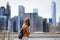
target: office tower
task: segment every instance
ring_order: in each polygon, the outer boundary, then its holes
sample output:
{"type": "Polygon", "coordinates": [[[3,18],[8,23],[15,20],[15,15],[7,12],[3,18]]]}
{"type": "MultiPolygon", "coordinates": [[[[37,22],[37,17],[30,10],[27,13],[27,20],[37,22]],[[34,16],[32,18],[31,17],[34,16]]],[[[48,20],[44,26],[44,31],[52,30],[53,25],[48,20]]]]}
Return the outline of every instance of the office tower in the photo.
{"type": "Polygon", "coordinates": [[[8,21],[8,30],[11,32],[13,32],[13,18],[10,18],[8,21]],[[9,23],[10,23],[10,24],[9,25],[9,23]]]}
{"type": "Polygon", "coordinates": [[[8,19],[8,31],[11,31],[11,19],[8,19]]]}
{"type": "Polygon", "coordinates": [[[38,17],[38,25],[37,29],[38,27],[37,31],[39,31],[43,32],[43,18],[39,16],[38,17]]]}
{"type": "Polygon", "coordinates": [[[52,22],[54,27],[56,27],[56,4],[53,0],[52,5],[52,22]]]}
{"type": "Polygon", "coordinates": [[[46,28],[47,31],[45,32],[49,32],[50,30],[50,25],[51,24],[47,23],[47,30],[46,28]]]}
{"type": "Polygon", "coordinates": [[[22,17],[23,17],[24,13],[25,13],[25,9],[24,6],[19,6],[19,16],[22,17]]]}
{"type": "Polygon", "coordinates": [[[47,32],[47,18],[43,18],[43,32],[47,32]]]}
{"type": "Polygon", "coordinates": [[[11,30],[10,28],[11,32],[18,32],[18,16],[14,16],[11,20],[11,30]]]}
{"type": "Polygon", "coordinates": [[[0,31],[6,30],[6,23],[7,19],[6,21],[7,17],[5,16],[0,16],[0,31]]]}
{"type": "Polygon", "coordinates": [[[38,13],[38,9],[36,8],[34,8],[33,11],[33,13],[38,13]]]}
{"type": "Polygon", "coordinates": [[[1,10],[2,16],[6,16],[7,17],[7,21],[6,24],[7,22],[6,26],[6,30],[8,30],[8,20],[10,17],[10,7],[8,1],[6,7],[7,8],[1,7],[1,10]]]}
{"type": "Polygon", "coordinates": [[[52,18],[49,18],[49,31],[52,32],[54,28],[53,25],[52,18]]]}
{"type": "Polygon", "coordinates": [[[52,23],[52,18],[49,18],[49,23],[53,24],[52,23]]]}
{"type": "MultiPolygon", "coordinates": [[[[25,10],[24,6],[19,6],[19,15],[21,20],[20,21],[20,25],[22,28],[24,16],[25,10]]],[[[20,29],[21,29],[21,28],[20,27],[20,29]]]]}
{"type": "Polygon", "coordinates": [[[33,32],[37,31],[38,21],[37,23],[38,19],[38,15],[34,13],[25,13],[24,16],[25,14],[24,18],[29,18],[30,22],[30,31],[33,32]]]}
{"type": "Polygon", "coordinates": [[[2,5],[0,8],[0,16],[4,16],[2,15],[5,14],[5,9],[2,5]]]}
{"type": "Polygon", "coordinates": [[[8,19],[10,19],[11,12],[9,3],[7,2],[5,13],[4,15],[7,16],[7,25],[6,29],[8,29],[8,19]]]}
{"type": "Polygon", "coordinates": [[[60,31],[60,16],[59,18],[58,27],[58,31],[60,31]]]}
{"type": "Polygon", "coordinates": [[[8,2],[7,3],[5,11],[5,14],[2,15],[8,16],[7,17],[9,20],[11,12],[10,10],[10,6],[8,2]]]}
{"type": "Polygon", "coordinates": [[[60,21],[60,16],[59,18],[59,23],[60,21]]]}
{"type": "Polygon", "coordinates": [[[20,21],[21,21],[20,17],[18,15],[18,33],[19,33],[21,29],[20,25],[21,25],[20,21]]]}

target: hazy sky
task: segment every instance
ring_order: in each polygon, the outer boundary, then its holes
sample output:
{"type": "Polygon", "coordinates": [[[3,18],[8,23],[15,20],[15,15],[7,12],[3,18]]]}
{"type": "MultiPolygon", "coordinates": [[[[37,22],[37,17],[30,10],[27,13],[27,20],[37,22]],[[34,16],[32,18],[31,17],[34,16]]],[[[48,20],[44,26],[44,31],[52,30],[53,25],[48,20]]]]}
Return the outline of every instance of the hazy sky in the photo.
{"type": "MultiPolygon", "coordinates": [[[[5,8],[8,1],[11,7],[11,17],[17,16],[19,13],[18,9],[19,11],[18,7],[19,5],[23,5],[25,8],[25,12],[33,13],[31,12],[33,12],[33,8],[38,8],[38,13],[40,17],[41,15],[44,19],[46,17],[47,18],[51,18],[52,17],[52,13],[51,9],[52,11],[51,6],[52,0],[0,0],[0,7],[3,6],[5,6],[5,8]]],[[[56,14],[57,18],[57,22],[59,17],[60,17],[59,12],[60,14],[60,0],[54,0],[56,3],[56,10],[57,16],[56,14]]]]}

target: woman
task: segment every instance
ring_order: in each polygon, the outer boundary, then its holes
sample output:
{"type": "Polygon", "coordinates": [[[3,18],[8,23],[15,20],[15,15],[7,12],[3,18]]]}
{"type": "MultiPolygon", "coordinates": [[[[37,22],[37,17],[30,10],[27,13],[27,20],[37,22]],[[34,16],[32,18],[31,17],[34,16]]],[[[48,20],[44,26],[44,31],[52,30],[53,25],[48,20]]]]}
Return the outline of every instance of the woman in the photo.
{"type": "Polygon", "coordinates": [[[30,23],[30,21],[27,17],[26,19],[25,17],[24,22],[22,29],[23,27],[23,33],[24,35],[22,39],[19,40],[28,40],[29,35],[30,33],[29,29],[30,23]]]}

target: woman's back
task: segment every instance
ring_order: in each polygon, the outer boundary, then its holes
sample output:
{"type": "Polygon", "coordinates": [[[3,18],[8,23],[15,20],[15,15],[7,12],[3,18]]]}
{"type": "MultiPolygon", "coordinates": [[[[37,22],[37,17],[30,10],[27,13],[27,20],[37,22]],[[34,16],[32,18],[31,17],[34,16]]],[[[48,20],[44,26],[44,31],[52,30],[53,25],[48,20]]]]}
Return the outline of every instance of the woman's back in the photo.
{"type": "Polygon", "coordinates": [[[25,37],[29,37],[29,33],[30,34],[28,25],[24,25],[23,30],[24,35],[25,37]]]}

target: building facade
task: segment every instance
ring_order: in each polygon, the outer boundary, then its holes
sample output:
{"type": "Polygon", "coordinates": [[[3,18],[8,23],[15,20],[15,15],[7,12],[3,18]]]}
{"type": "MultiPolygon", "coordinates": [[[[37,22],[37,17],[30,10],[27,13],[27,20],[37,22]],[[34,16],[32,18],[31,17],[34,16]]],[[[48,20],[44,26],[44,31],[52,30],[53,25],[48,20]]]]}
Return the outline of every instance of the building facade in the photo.
{"type": "Polygon", "coordinates": [[[53,24],[52,23],[52,18],[49,18],[49,23],[53,24]]]}
{"type": "Polygon", "coordinates": [[[43,31],[43,18],[39,16],[38,17],[38,31],[44,32],[43,31]]]}
{"type": "Polygon", "coordinates": [[[36,8],[34,8],[33,11],[33,13],[38,13],[38,9],[36,8]]]}
{"type": "MultiPolygon", "coordinates": [[[[24,6],[19,6],[20,27],[22,27],[23,24],[23,20],[24,20],[24,13],[25,13],[25,9],[24,6]]],[[[21,29],[21,28],[20,29],[21,29]]]]}
{"type": "Polygon", "coordinates": [[[13,32],[18,32],[18,16],[14,16],[11,20],[11,24],[10,31],[13,32]]]}
{"type": "Polygon", "coordinates": [[[43,18],[43,32],[47,32],[47,18],[43,18]]]}
{"type": "Polygon", "coordinates": [[[5,14],[5,9],[2,5],[0,8],[0,16],[4,16],[2,15],[5,14]]]}
{"type": "Polygon", "coordinates": [[[55,28],[56,26],[56,4],[53,0],[52,5],[52,22],[55,28]]]}
{"type": "Polygon", "coordinates": [[[60,16],[59,19],[58,26],[58,30],[60,33],[60,16]]]}
{"type": "Polygon", "coordinates": [[[6,25],[7,17],[5,16],[0,16],[0,31],[6,30],[6,25]]]}

